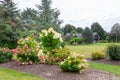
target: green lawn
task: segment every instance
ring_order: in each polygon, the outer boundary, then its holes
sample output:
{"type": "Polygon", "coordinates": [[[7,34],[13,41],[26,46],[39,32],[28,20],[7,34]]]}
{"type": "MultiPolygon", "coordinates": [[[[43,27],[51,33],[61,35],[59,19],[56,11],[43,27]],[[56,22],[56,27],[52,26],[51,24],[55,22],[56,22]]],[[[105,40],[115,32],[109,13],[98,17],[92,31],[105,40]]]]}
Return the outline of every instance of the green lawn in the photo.
{"type": "Polygon", "coordinates": [[[111,65],[109,64],[105,64],[93,62],[89,62],[89,67],[94,69],[106,71],[117,75],[120,76],[120,66],[111,65]]]}
{"type": "Polygon", "coordinates": [[[100,50],[105,51],[105,50],[110,43],[97,43],[93,44],[86,44],[82,45],[84,44],[75,46],[71,45],[66,45],[68,46],[65,46],[69,48],[71,52],[76,52],[77,53],[84,54],[86,58],[91,57],[92,52],[95,50],[100,50]]]}
{"type": "Polygon", "coordinates": [[[2,68],[0,68],[0,80],[45,80],[41,78],[31,74],[20,72],[13,70],[6,69],[2,68]]]}

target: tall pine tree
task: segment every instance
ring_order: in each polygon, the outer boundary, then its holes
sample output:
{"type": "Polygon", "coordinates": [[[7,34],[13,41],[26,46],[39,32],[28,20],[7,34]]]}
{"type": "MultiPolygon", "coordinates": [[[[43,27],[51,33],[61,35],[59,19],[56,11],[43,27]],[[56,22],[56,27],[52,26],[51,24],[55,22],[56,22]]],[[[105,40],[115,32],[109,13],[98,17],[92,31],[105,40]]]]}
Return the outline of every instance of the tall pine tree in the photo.
{"type": "Polygon", "coordinates": [[[60,25],[62,22],[63,21],[59,19],[59,17],[60,13],[58,9],[52,9],[51,7],[52,1],[50,0],[41,0],[42,4],[41,5],[37,5],[38,10],[39,8],[40,21],[42,24],[43,28],[46,28],[52,27],[56,30],[58,31],[60,29],[60,25]],[[44,26],[45,26],[46,27],[44,27],[44,26]]]}
{"type": "Polygon", "coordinates": [[[83,32],[82,35],[84,39],[84,42],[87,43],[92,43],[93,42],[92,31],[87,27],[86,27],[83,32]]]}
{"type": "Polygon", "coordinates": [[[11,0],[2,0],[4,1],[0,1],[0,4],[2,8],[2,13],[0,15],[2,19],[2,20],[4,23],[9,25],[13,27],[12,28],[16,29],[14,28],[18,27],[19,24],[20,26],[19,15],[19,10],[17,8],[15,3],[11,0]]]}

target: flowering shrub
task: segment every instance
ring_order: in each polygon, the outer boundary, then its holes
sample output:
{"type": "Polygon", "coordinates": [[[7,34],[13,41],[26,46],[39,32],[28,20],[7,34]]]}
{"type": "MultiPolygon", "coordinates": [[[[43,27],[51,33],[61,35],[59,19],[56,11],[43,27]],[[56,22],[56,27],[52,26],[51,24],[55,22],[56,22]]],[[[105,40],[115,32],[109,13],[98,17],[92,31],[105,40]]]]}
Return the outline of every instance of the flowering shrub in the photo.
{"type": "Polygon", "coordinates": [[[53,60],[52,62],[53,58],[53,54],[52,53],[53,49],[59,49],[61,45],[61,44],[63,41],[61,36],[62,35],[53,30],[53,28],[49,28],[48,30],[42,30],[41,33],[40,37],[41,41],[41,45],[40,43],[42,50],[43,48],[43,52],[47,57],[47,62],[51,64],[52,64],[53,60]]]}
{"type": "Polygon", "coordinates": [[[48,30],[43,30],[41,31],[42,33],[40,37],[42,38],[40,38],[41,40],[41,46],[44,47],[45,50],[50,51],[57,48],[60,48],[61,41],[62,43],[63,41],[61,37],[61,34],[60,34],[53,30],[53,28],[49,28],[48,30]]]}
{"type": "Polygon", "coordinates": [[[100,51],[94,51],[91,56],[93,60],[94,59],[102,59],[106,57],[104,56],[106,56],[104,52],[100,51]]]}
{"type": "Polygon", "coordinates": [[[84,56],[80,54],[72,53],[74,54],[72,54],[66,59],[62,62],[60,64],[61,69],[66,72],[66,71],[75,72],[79,72],[80,73],[84,71],[88,66],[87,60],[83,58],[85,57],[84,56]]]}
{"type": "Polygon", "coordinates": [[[70,54],[70,52],[68,48],[64,47],[65,48],[57,49],[52,50],[52,64],[59,64],[62,60],[63,62],[65,58],[66,59],[70,54]]]}
{"type": "Polygon", "coordinates": [[[33,36],[28,36],[28,37],[24,39],[25,38],[20,38],[22,39],[18,40],[18,46],[15,50],[14,48],[14,55],[15,53],[19,62],[19,64],[28,64],[37,63],[40,61],[38,59],[39,45],[35,40],[34,36],[32,35],[33,36]]]}
{"type": "Polygon", "coordinates": [[[13,57],[12,52],[10,49],[6,48],[0,48],[0,63],[7,62],[7,61],[11,61],[12,59],[12,55],[13,57]]]}

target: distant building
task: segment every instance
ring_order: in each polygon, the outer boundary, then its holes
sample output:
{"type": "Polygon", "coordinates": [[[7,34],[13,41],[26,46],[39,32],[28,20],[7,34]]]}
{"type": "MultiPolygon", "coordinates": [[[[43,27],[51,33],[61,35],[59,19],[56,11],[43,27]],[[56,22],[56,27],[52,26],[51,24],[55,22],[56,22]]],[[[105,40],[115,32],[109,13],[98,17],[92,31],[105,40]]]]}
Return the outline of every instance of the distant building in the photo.
{"type": "Polygon", "coordinates": [[[71,37],[80,38],[82,38],[82,34],[74,33],[66,33],[66,35],[64,37],[65,40],[70,40],[71,37]]]}
{"type": "MultiPolygon", "coordinates": [[[[76,33],[66,33],[66,35],[64,37],[65,40],[70,40],[71,37],[80,38],[82,38],[82,34],[76,33]]],[[[99,41],[100,39],[100,37],[97,32],[94,32],[93,35],[93,39],[94,43],[99,41]]]]}
{"type": "Polygon", "coordinates": [[[100,37],[96,31],[95,33],[94,31],[93,36],[94,43],[98,42],[100,39],[100,37]]]}

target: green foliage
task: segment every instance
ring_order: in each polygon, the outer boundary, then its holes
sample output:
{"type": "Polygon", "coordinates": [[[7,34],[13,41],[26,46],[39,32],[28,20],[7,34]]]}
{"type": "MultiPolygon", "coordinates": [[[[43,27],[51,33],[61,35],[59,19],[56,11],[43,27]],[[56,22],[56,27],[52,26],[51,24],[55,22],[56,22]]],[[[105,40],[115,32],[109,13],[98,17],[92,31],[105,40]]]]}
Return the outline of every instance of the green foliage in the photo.
{"type": "Polygon", "coordinates": [[[101,40],[104,40],[105,38],[105,32],[101,25],[97,22],[96,22],[92,24],[91,27],[92,32],[97,32],[100,37],[101,40]]]}
{"type": "Polygon", "coordinates": [[[12,56],[13,56],[11,51],[9,50],[11,49],[5,48],[0,48],[0,63],[5,63],[3,62],[11,61],[12,60],[12,56]]]}
{"type": "Polygon", "coordinates": [[[49,64],[52,64],[52,56],[53,58],[52,50],[55,49],[59,49],[61,46],[61,44],[63,41],[61,36],[62,35],[53,30],[53,28],[49,28],[48,30],[44,30],[40,31],[43,33],[40,35],[41,43],[41,48],[43,49],[43,53],[47,55],[48,56],[48,60],[47,60],[49,64]]]}
{"type": "Polygon", "coordinates": [[[76,30],[75,26],[74,26],[70,24],[66,24],[63,30],[65,36],[66,33],[71,33],[76,32],[76,30]]]}
{"type": "Polygon", "coordinates": [[[41,46],[47,51],[52,51],[53,49],[60,48],[61,44],[60,46],[61,42],[63,42],[61,35],[61,34],[58,33],[51,28],[47,29],[49,30],[42,30],[42,33],[40,37],[41,41],[41,46]]]}
{"type": "Polygon", "coordinates": [[[120,42],[120,24],[119,23],[115,23],[117,24],[114,24],[111,30],[110,37],[110,41],[115,42],[120,42]]]}
{"type": "Polygon", "coordinates": [[[85,60],[83,55],[74,53],[75,54],[72,54],[66,59],[62,62],[60,64],[61,69],[66,72],[70,72],[68,71],[73,72],[80,72],[80,73],[84,71],[88,66],[86,58],[85,60]]]}
{"type": "Polygon", "coordinates": [[[71,44],[80,44],[84,41],[83,38],[72,38],[70,41],[71,44]]]}
{"type": "Polygon", "coordinates": [[[42,29],[40,25],[40,19],[39,21],[40,16],[38,16],[38,12],[36,10],[29,8],[28,8],[21,13],[21,17],[23,21],[23,25],[25,28],[25,29],[29,30],[33,30],[40,31],[42,29]]]}
{"type": "Polygon", "coordinates": [[[110,58],[110,59],[115,60],[120,60],[120,45],[114,44],[110,45],[107,47],[107,52],[110,58]]]}
{"type": "Polygon", "coordinates": [[[4,0],[0,2],[0,5],[4,8],[2,10],[2,14],[0,14],[1,17],[3,22],[4,23],[9,25],[12,26],[13,29],[16,30],[16,27],[17,29],[20,24],[19,17],[19,10],[17,8],[15,3],[11,0],[4,0]]]}
{"type": "Polygon", "coordinates": [[[54,49],[52,52],[53,56],[52,54],[53,59],[52,57],[53,61],[52,59],[52,64],[59,64],[62,60],[63,62],[65,58],[66,59],[70,54],[70,52],[68,48],[64,47],[65,48],[58,49],[54,49]]]}
{"type": "Polygon", "coordinates": [[[100,51],[94,51],[91,56],[93,60],[94,59],[97,60],[97,59],[101,59],[105,58],[106,54],[104,52],[100,51]]]}
{"type": "Polygon", "coordinates": [[[47,29],[51,27],[51,26],[57,31],[61,30],[60,29],[60,25],[62,22],[63,21],[59,19],[60,12],[57,8],[53,9],[51,8],[52,0],[41,0],[41,5],[37,5],[37,7],[39,11],[38,10],[40,18],[39,20],[41,23],[41,27],[43,27],[43,29],[47,29]]]}
{"type": "Polygon", "coordinates": [[[93,42],[92,31],[87,27],[86,27],[83,32],[83,34],[82,32],[83,38],[85,43],[92,43],[93,42]]]}
{"type": "Polygon", "coordinates": [[[28,37],[24,39],[24,38],[19,39],[18,42],[18,46],[15,51],[14,53],[17,57],[18,61],[20,61],[19,64],[25,63],[28,64],[37,63],[40,61],[38,59],[39,45],[36,41],[34,35],[30,35],[32,36],[28,36],[28,37]]]}
{"type": "Polygon", "coordinates": [[[79,27],[78,26],[76,30],[77,32],[78,33],[82,33],[83,32],[83,28],[79,27]]]}
{"type": "Polygon", "coordinates": [[[0,23],[0,35],[1,33],[0,40],[0,46],[5,47],[11,48],[15,48],[17,45],[17,38],[18,40],[17,32],[14,32],[12,29],[12,27],[6,24],[0,23]]]}

